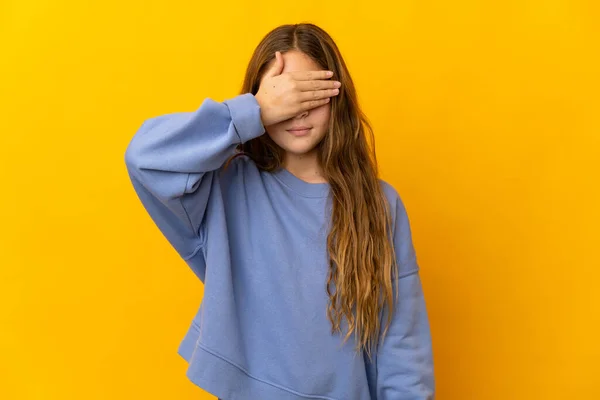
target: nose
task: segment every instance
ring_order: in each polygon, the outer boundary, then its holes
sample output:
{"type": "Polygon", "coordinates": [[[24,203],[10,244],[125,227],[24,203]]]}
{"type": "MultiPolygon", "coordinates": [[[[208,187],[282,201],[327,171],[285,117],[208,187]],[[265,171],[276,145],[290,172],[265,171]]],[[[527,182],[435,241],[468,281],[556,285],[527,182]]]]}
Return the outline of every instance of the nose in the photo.
{"type": "Polygon", "coordinates": [[[303,112],[294,117],[296,119],[300,119],[305,117],[308,116],[309,111],[307,110],[303,112]]]}

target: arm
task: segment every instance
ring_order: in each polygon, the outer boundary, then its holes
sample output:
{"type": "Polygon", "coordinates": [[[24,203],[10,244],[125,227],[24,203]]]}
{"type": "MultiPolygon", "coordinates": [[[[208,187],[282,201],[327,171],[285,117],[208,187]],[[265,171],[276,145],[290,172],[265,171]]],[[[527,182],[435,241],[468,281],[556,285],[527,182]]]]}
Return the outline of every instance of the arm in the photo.
{"type": "Polygon", "coordinates": [[[261,119],[260,107],[253,95],[247,93],[221,103],[206,98],[197,111],[169,114],[149,119],[143,123],[128,145],[125,155],[126,166],[134,188],[141,202],[160,230],[182,257],[186,260],[194,256],[203,243],[202,225],[215,173],[234,152],[237,145],[259,136],[265,132],[261,119]]]}
{"type": "MultiPolygon", "coordinates": [[[[377,400],[434,400],[434,376],[431,337],[426,307],[415,254],[408,217],[402,201],[398,198],[396,203],[394,241],[399,270],[399,275],[394,281],[394,290],[398,292],[398,300],[395,306],[391,324],[383,341],[379,347],[377,357],[377,400]]],[[[386,309],[383,314],[382,323],[383,331],[388,314],[386,309]]]]}

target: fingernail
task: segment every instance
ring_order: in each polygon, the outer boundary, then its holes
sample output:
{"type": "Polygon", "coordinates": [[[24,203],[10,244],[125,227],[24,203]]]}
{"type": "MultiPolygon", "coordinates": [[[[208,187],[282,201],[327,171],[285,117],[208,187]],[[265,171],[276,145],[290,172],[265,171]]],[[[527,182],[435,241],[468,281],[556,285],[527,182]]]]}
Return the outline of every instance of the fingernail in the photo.
{"type": "Polygon", "coordinates": [[[327,75],[330,76],[334,75],[333,74],[333,72],[331,71],[327,71],[327,75]]]}

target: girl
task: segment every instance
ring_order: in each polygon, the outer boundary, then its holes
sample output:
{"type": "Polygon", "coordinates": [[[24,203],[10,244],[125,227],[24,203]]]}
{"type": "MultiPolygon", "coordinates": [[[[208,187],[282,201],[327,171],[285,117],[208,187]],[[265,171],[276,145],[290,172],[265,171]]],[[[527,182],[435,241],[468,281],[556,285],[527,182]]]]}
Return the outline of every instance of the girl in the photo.
{"type": "Polygon", "coordinates": [[[197,385],[224,400],[298,400],[302,399],[353,400],[422,400],[434,397],[433,365],[429,325],[407,213],[395,188],[378,178],[371,128],[358,105],[354,84],[337,47],[327,32],[312,24],[282,25],[266,35],[252,55],[240,95],[220,103],[206,98],[197,110],[154,117],[144,122],[129,144],[125,157],[132,184],[144,207],[169,242],[204,284],[204,300],[177,352],[188,362],[187,377],[197,385]]]}

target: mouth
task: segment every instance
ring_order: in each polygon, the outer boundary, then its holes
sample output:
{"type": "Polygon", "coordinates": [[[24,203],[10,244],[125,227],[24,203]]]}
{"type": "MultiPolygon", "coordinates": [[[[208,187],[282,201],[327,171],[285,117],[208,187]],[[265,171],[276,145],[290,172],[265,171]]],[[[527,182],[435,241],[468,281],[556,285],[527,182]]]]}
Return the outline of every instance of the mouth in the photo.
{"type": "Polygon", "coordinates": [[[287,132],[288,132],[295,136],[303,136],[309,133],[312,128],[308,127],[298,127],[300,128],[296,128],[288,129],[287,132]]]}

